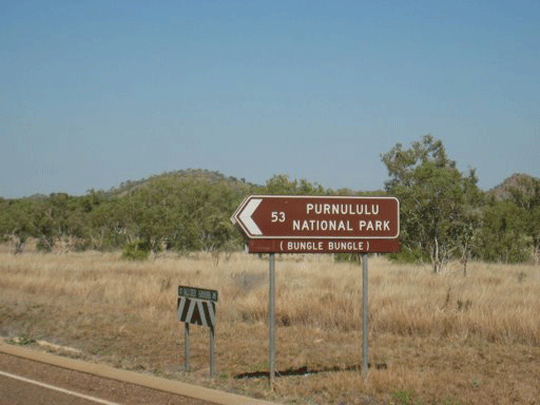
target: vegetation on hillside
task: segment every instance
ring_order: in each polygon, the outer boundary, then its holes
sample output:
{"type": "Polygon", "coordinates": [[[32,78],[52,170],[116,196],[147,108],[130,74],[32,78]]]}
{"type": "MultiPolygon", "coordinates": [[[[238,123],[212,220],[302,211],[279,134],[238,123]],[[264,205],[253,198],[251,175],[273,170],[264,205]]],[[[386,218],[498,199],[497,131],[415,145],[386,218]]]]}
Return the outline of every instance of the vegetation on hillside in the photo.
{"type": "Polygon", "coordinates": [[[477,177],[473,169],[461,174],[455,162],[447,156],[443,143],[430,136],[426,136],[407,149],[398,144],[381,157],[389,172],[389,179],[385,184],[385,192],[360,192],[347,189],[331,190],[303,179],[294,180],[283,174],[274,175],[262,186],[216,172],[189,169],[166,173],[137,181],[128,181],[109,191],[89,190],[85,196],[73,196],[63,193],[16,199],[0,199],[0,241],[12,243],[14,254],[23,253],[27,241],[35,240],[40,251],[49,252],[56,248],[75,251],[90,250],[124,250],[127,258],[143,258],[164,250],[181,252],[200,251],[216,253],[243,249],[243,237],[230,221],[230,217],[244,197],[251,194],[328,195],[360,195],[387,194],[399,197],[401,204],[401,234],[402,250],[395,258],[430,262],[436,272],[450,259],[461,259],[466,273],[468,259],[475,259],[496,262],[515,263],[533,260],[538,264],[540,257],[540,179],[525,175],[516,175],[491,192],[483,192],[477,186],[477,177]]]}

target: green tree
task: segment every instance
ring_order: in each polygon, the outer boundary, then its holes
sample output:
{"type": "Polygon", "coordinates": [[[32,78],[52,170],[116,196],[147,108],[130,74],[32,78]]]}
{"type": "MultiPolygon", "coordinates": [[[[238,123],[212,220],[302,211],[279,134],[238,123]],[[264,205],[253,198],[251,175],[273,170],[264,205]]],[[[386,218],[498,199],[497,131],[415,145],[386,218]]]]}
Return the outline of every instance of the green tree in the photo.
{"type": "Polygon", "coordinates": [[[11,239],[15,241],[15,247],[14,254],[19,254],[23,252],[26,242],[34,233],[34,227],[33,218],[36,202],[30,199],[18,199],[16,200],[5,200],[2,207],[2,211],[0,215],[0,232],[7,240],[11,239]]]}
{"type": "Polygon", "coordinates": [[[430,260],[435,273],[439,272],[455,250],[469,243],[471,236],[466,236],[467,228],[467,217],[471,211],[470,206],[475,199],[471,196],[478,193],[475,171],[471,169],[467,175],[462,174],[456,167],[456,163],[448,158],[442,141],[434,139],[431,135],[425,135],[421,140],[413,143],[408,150],[398,143],[387,153],[381,156],[382,161],[386,165],[390,178],[385,184],[386,191],[400,200],[401,212],[401,233],[400,238],[405,254],[421,260],[430,260]]]}
{"type": "Polygon", "coordinates": [[[521,211],[520,216],[523,220],[523,232],[529,239],[532,249],[532,254],[536,264],[540,263],[540,179],[535,178],[528,176],[520,176],[517,181],[517,184],[509,188],[511,199],[521,211]]]}
{"type": "Polygon", "coordinates": [[[477,186],[477,178],[473,169],[468,176],[463,178],[463,197],[461,201],[462,205],[460,210],[456,212],[451,229],[451,235],[454,239],[455,243],[455,249],[463,265],[463,275],[467,276],[467,266],[468,262],[477,251],[480,236],[483,217],[482,205],[484,205],[485,195],[477,186]]]}
{"type": "Polygon", "coordinates": [[[246,190],[233,188],[223,180],[215,182],[184,182],[181,198],[183,202],[183,211],[177,224],[178,232],[183,248],[187,247],[191,250],[203,250],[215,254],[228,249],[235,245],[241,246],[241,240],[229,218],[244,196],[246,190]]]}
{"type": "Polygon", "coordinates": [[[322,186],[316,183],[311,183],[305,179],[297,180],[290,180],[288,175],[283,174],[279,174],[273,176],[267,181],[262,193],[273,195],[324,195],[326,192],[322,186]]]}
{"type": "Polygon", "coordinates": [[[36,203],[36,208],[33,214],[32,220],[33,226],[33,232],[32,236],[38,240],[36,245],[37,249],[43,252],[51,252],[55,243],[55,239],[58,235],[58,224],[53,217],[53,208],[48,200],[44,200],[36,203]]]}
{"type": "Polygon", "coordinates": [[[495,201],[493,198],[483,210],[483,224],[480,233],[478,253],[479,258],[483,260],[492,262],[515,263],[523,262],[530,255],[527,251],[527,239],[524,231],[526,218],[523,210],[511,201],[495,201]]]}

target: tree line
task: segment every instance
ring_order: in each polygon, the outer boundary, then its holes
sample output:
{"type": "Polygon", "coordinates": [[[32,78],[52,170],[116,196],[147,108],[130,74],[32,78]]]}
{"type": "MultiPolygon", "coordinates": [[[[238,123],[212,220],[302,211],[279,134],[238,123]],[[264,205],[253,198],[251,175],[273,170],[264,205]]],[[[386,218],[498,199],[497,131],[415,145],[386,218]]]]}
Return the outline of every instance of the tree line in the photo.
{"type": "Polygon", "coordinates": [[[448,158],[443,143],[429,135],[405,148],[399,143],[380,158],[388,170],[389,178],[383,190],[376,192],[356,192],[349,189],[332,190],[303,179],[297,180],[281,174],[272,176],[264,185],[257,185],[218,173],[202,170],[186,170],[168,173],[134,182],[129,181],[108,192],[89,190],[85,196],[73,196],[63,193],[16,199],[0,199],[0,241],[12,243],[14,254],[23,253],[27,242],[35,239],[37,249],[47,253],[60,245],[70,250],[123,250],[126,257],[145,257],[165,250],[181,252],[202,251],[214,253],[241,250],[244,244],[243,237],[230,221],[231,215],[243,199],[250,194],[313,195],[391,195],[400,199],[401,219],[401,251],[391,256],[397,260],[430,262],[437,273],[450,259],[461,259],[466,273],[468,260],[514,263],[535,260],[538,264],[540,253],[540,180],[529,176],[521,176],[498,197],[478,189],[476,171],[472,169],[465,173],[459,172],[455,161],[448,158]]]}

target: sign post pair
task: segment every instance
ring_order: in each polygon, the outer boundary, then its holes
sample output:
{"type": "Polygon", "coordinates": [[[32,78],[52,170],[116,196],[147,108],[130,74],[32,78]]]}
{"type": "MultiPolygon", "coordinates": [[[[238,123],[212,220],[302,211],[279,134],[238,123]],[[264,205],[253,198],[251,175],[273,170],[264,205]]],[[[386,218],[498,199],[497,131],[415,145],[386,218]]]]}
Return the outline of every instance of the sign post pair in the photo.
{"type": "Polygon", "coordinates": [[[274,389],[275,368],[275,253],[356,253],[362,255],[363,282],[362,295],[362,374],[367,380],[368,360],[368,281],[367,253],[387,253],[396,252],[400,247],[398,239],[400,229],[399,216],[399,201],[393,197],[296,196],[254,195],[246,198],[231,217],[231,221],[241,229],[248,239],[248,248],[250,253],[270,253],[270,298],[269,306],[270,340],[270,387],[274,389]]]}

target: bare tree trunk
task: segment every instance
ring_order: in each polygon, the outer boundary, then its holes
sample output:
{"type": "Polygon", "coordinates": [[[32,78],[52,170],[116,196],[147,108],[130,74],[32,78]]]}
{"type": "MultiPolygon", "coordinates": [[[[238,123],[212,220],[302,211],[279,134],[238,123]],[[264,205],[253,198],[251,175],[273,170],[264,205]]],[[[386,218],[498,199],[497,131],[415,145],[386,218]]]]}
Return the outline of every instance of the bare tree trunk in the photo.
{"type": "Polygon", "coordinates": [[[461,258],[463,265],[463,276],[466,277],[467,275],[467,265],[469,257],[469,244],[467,243],[466,242],[463,250],[462,253],[462,258],[461,258]]]}
{"type": "Polygon", "coordinates": [[[23,253],[24,247],[26,243],[26,238],[21,238],[17,236],[16,239],[15,244],[15,248],[14,255],[21,254],[23,253]]]}
{"type": "Polygon", "coordinates": [[[432,257],[433,269],[435,274],[439,273],[440,269],[439,252],[439,246],[438,239],[439,238],[435,237],[435,246],[434,251],[432,257]]]}

